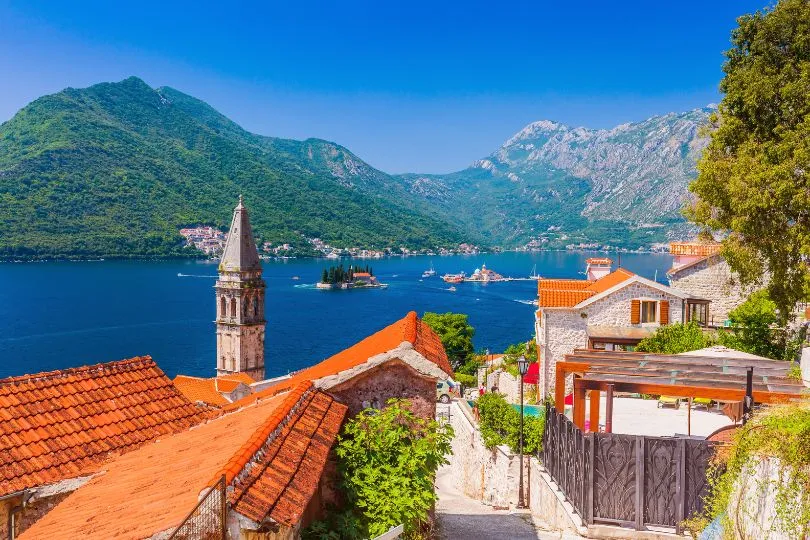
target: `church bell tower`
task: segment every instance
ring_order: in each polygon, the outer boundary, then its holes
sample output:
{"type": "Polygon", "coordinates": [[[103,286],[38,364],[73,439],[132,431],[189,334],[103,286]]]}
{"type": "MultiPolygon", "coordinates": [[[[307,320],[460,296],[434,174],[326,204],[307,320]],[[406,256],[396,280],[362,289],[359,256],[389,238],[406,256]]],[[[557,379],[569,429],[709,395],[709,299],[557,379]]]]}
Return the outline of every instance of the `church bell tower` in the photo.
{"type": "Polygon", "coordinates": [[[264,346],[266,321],[264,317],[265,283],[262,277],[262,269],[247,212],[240,195],[234,214],[219,267],[219,278],[215,285],[217,312],[216,322],[217,330],[217,375],[223,375],[244,372],[257,381],[264,379],[264,346]]]}

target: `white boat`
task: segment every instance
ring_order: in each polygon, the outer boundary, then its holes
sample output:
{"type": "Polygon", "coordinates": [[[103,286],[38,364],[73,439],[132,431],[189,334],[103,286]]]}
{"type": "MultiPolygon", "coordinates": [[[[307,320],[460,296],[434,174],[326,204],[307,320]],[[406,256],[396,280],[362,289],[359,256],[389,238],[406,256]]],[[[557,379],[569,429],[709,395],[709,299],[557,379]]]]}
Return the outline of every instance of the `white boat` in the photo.
{"type": "Polygon", "coordinates": [[[457,290],[455,286],[452,286],[447,289],[447,290],[451,292],[456,292],[456,290],[457,290]]]}
{"type": "Polygon", "coordinates": [[[541,278],[540,277],[536,272],[536,263],[533,267],[532,272],[529,277],[530,279],[534,280],[538,280],[541,278]]]}
{"type": "Polygon", "coordinates": [[[431,265],[429,270],[425,270],[422,275],[423,279],[424,278],[432,277],[436,275],[436,273],[431,261],[431,265]]]}

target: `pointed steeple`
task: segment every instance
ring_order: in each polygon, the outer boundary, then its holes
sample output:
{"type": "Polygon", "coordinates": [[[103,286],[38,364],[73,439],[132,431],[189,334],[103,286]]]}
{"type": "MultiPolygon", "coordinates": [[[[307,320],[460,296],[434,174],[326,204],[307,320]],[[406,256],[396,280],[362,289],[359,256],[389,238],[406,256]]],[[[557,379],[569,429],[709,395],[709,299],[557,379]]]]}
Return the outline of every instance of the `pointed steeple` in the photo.
{"type": "Polygon", "coordinates": [[[261,265],[253,235],[247,211],[243,203],[242,195],[240,195],[238,204],[235,208],[231,225],[220,264],[220,271],[242,272],[249,271],[261,271],[261,265]]]}

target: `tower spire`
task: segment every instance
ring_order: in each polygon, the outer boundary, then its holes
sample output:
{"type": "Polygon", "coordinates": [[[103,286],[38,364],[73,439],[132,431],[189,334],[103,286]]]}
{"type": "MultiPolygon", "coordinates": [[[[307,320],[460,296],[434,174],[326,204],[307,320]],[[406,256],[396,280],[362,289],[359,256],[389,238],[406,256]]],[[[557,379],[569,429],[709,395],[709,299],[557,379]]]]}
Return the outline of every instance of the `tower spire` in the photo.
{"type": "Polygon", "coordinates": [[[235,271],[237,272],[262,270],[247,210],[244,205],[242,196],[240,193],[238,203],[234,211],[230,230],[227,238],[220,265],[220,271],[235,271]]]}
{"type": "Polygon", "coordinates": [[[217,374],[221,375],[242,372],[246,373],[256,380],[264,380],[265,298],[265,283],[262,277],[262,270],[247,211],[240,194],[219,268],[219,279],[215,286],[217,302],[217,374]]]}

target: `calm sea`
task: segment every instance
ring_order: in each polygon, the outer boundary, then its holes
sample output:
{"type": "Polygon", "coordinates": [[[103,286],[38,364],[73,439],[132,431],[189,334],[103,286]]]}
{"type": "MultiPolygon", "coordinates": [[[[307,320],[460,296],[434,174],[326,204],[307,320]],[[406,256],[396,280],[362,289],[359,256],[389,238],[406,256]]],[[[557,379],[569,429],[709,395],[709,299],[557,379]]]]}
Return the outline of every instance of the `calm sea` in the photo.
{"type": "MultiPolygon", "coordinates": [[[[171,378],[178,373],[201,376],[213,376],[215,363],[214,302],[215,263],[183,261],[0,263],[0,377],[77,366],[149,354],[171,378]]],[[[541,253],[506,253],[497,255],[393,258],[355,262],[369,263],[380,280],[390,285],[386,290],[320,291],[309,285],[317,281],[329,261],[304,259],[265,263],[264,277],[267,283],[267,308],[266,369],[268,377],[287,373],[322,360],[405,315],[408,311],[465,312],[476,331],[475,346],[497,352],[514,342],[526,340],[532,336],[536,282],[520,281],[486,284],[461,283],[453,293],[438,276],[420,281],[422,272],[433,265],[438,273],[471,272],[482,264],[504,275],[526,278],[535,266],[542,277],[582,278],[586,253],[545,252],[541,253]]],[[[671,256],[655,254],[622,254],[622,266],[651,279],[665,282],[665,273],[671,263],[671,256]]]]}

